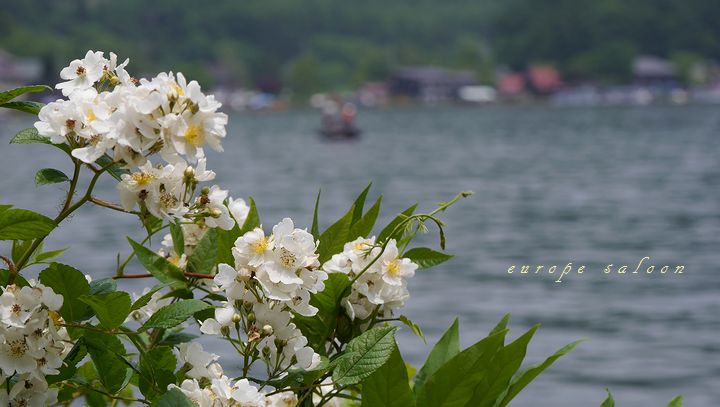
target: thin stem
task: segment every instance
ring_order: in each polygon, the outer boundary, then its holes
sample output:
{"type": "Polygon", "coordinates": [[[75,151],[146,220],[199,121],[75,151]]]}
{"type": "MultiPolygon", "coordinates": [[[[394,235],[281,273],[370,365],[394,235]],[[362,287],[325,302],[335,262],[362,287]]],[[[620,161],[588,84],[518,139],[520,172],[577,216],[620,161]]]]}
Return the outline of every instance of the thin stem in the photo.
{"type": "MultiPolygon", "coordinates": [[[[90,199],[93,190],[101,174],[116,163],[112,162],[111,163],[103,167],[94,174],[83,197],[74,204],[69,206],[68,206],[72,198],[79,176],[79,170],[75,173],[76,175],[71,182],[71,186],[63,208],[64,208],[53,221],[57,225],[60,223],[90,199]]],[[[16,268],[18,272],[24,267],[32,254],[40,245],[47,236],[35,239],[32,244],[17,263],[16,268]]]]}
{"type": "MultiPolygon", "coordinates": [[[[116,280],[119,279],[131,279],[150,278],[154,275],[147,273],[141,274],[124,274],[111,277],[116,280]]],[[[212,279],[216,276],[205,274],[188,272],[184,272],[183,275],[187,277],[205,279],[212,279]]]]}
{"type": "Polygon", "coordinates": [[[0,256],[0,260],[1,259],[7,264],[9,273],[8,276],[7,284],[8,286],[13,284],[16,276],[17,274],[17,270],[15,266],[12,261],[8,258],[4,256],[0,256]]]}
{"type": "MultiPolygon", "coordinates": [[[[115,278],[122,278],[125,267],[126,267],[135,255],[135,251],[132,251],[123,262],[118,266],[115,278]]],[[[146,236],[139,244],[144,245],[153,235],[162,230],[169,227],[171,224],[167,224],[153,231],[146,236]]],[[[129,277],[132,278],[140,278],[138,277],[129,277]]]]}
{"type": "Polygon", "coordinates": [[[67,210],[70,205],[76,189],[79,180],[79,176],[81,168],[81,164],[79,160],[73,159],[74,166],[73,175],[66,199],[64,203],[63,207],[60,212],[67,210]]]}
{"type": "Polygon", "coordinates": [[[122,397],[111,394],[102,390],[87,386],[79,386],[69,382],[63,382],[67,386],[73,387],[79,390],[87,389],[88,390],[99,393],[113,400],[117,400],[129,402],[139,402],[148,405],[152,404],[150,402],[144,399],[139,399],[122,397]]]}
{"type": "Polygon", "coordinates": [[[123,209],[122,207],[116,204],[100,199],[101,198],[91,196],[88,201],[99,206],[107,208],[113,210],[129,214],[140,215],[140,212],[136,211],[128,210],[123,209]]]}

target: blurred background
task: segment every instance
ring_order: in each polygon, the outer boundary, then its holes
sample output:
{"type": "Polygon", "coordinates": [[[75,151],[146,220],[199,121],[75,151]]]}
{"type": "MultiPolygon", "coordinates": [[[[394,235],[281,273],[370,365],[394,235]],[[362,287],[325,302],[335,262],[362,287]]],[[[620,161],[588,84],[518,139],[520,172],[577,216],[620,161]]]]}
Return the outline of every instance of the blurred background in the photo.
{"type": "MultiPolygon", "coordinates": [[[[59,70],[90,49],[116,52],[136,77],[153,76],[159,71],[181,71],[223,101],[230,120],[224,154],[210,154],[210,167],[218,173],[217,182],[235,196],[256,198],[265,228],[290,215],[300,226],[309,226],[315,196],[322,187],[321,227],[340,216],[370,180],[375,194],[384,194],[383,223],[416,201],[425,210],[465,189],[477,192],[446,213],[449,252],[457,257],[440,267],[416,274],[405,314],[422,326],[432,344],[458,314],[465,346],[484,335],[505,312],[513,313],[514,336],[538,322],[543,324],[527,356],[534,363],[566,343],[583,337],[590,340],[539,378],[513,405],[568,407],[599,405],[610,386],[619,406],[663,406],[676,394],[685,394],[687,407],[714,407],[720,403],[720,344],[717,339],[720,329],[720,164],[720,3],[698,0],[618,0],[346,1],[186,1],[24,0],[0,5],[0,87],[34,83],[57,83],[59,70]],[[570,261],[589,270],[554,284],[555,276],[506,274],[509,265],[564,265],[570,261]],[[635,266],[646,255],[645,266],[685,265],[685,274],[602,274],[606,264],[635,266]]],[[[142,229],[132,220],[93,206],[80,212],[48,239],[47,249],[72,247],[61,259],[100,279],[114,273],[116,252],[129,252],[124,236],[142,237],[142,229]]],[[[25,116],[6,113],[0,119],[0,160],[6,172],[0,179],[0,201],[53,214],[62,200],[62,187],[33,187],[34,172],[44,166],[68,171],[64,158],[43,146],[7,146],[12,135],[34,123],[25,116]]],[[[404,330],[399,336],[405,359],[420,365],[431,347],[404,330]]],[[[108,179],[99,192],[107,200],[118,200],[114,184],[108,179]]],[[[231,353],[217,342],[212,350],[224,356],[223,364],[232,369],[231,353]]],[[[121,283],[140,291],[143,282],[121,283]]],[[[429,235],[422,243],[437,244],[429,235]]]]}

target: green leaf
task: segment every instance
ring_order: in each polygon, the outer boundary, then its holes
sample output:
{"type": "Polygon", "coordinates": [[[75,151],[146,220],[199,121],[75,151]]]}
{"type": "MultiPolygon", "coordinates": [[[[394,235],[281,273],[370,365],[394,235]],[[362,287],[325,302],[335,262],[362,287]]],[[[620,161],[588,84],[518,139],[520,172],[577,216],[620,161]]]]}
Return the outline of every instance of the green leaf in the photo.
{"type": "MultiPolygon", "coordinates": [[[[11,253],[11,258],[13,262],[17,263],[31,246],[32,246],[33,240],[13,240],[12,244],[11,253]]],[[[39,246],[36,250],[40,249],[39,246]]],[[[42,246],[42,243],[39,245],[42,246]]]]}
{"type": "Polygon", "coordinates": [[[320,236],[318,250],[319,260],[321,264],[330,259],[333,255],[342,251],[345,243],[350,240],[348,238],[351,226],[353,214],[353,208],[351,208],[345,215],[332,225],[325,230],[320,236]]]}
{"type": "Polygon", "coordinates": [[[395,237],[391,235],[396,227],[403,221],[413,214],[417,207],[416,203],[401,213],[392,220],[381,232],[378,236],[377,242],[384,242],[389,239],[395,237]]]}
{"type": "Polygon", "coordinates": [[[84,340],[81,336],[75,343],[63,360],[63,365],[58,369],[59,373],[56,375],[51,375],[46,377],[49,384],[55,383],[66,380],[72,377],[77,370],[76,366],[87,354],[87,349],[84,343],[84,340]]]}
{"type": "Polygon", "coordinates": [[[189,342],[197,338],[197,336],[189,333],[181,332],[168,332],[163,338],[160,342],[160,345],[173,346],[180,345],[178,344],[189,342]]]}
{"type": "Polygon", "coordinates": [[[600,407],[615,407],[615,402],[611,393],[609,389],[606,388],[607,396],[607,397],[602,403],[600,407]]]}
{"type": "Polygon", "coordinates": [[[417,407],[433,407],[466,406],[472,397],[475,388],[481,381],[487,373],[486,367],[502,346],[507,330],[487,337],[461,352],[440,367],[435,373],[428,377],[427,381],[421,386],[416,386],[417,407]]]}
{"type": "Polygon", "coordinates": [[[90,289],[90,295],[97,295],[110,293],[116,291],[117,287],[117,284],[115,280],[111,278],[103,278],[105,279],[96,280],[89,283],[90,289]]]}
{"type": "Polygon", "coordinates": [[[148,399],[152,400],[166,390],[169,384],[175,384],[175,377],[174,372],[177,362],[176,358],[172,351],[171,347],[164,346],[155,348],[141,355],[139,366],[140,373],[139,382],[139,388],[142,394],[148,399]]]}
{"type": "Polygon", "coordinates": [[[181,270],[166,259],[140,244],[128,238],[128,240],[132,247],[138,260],[155,278],[164,283],[183,282],[186,280],[181,270]]]}
{"type": "Polygon", "coordinates": [[[217,243],[218,239],[218,233],[217,229],[209,229],[198,243],[188,260],[188,267],[191,272],[205,274],[210,274],[217,261],[218,251],[218,247],[217,243]]]}
{"type": "Polygon", "coordinates": [[[240,229],[240,236],[260,226],[260,219],[256,204],[253,198],[249,196],[249,211],[247,217],[245,221],[240,229]]]}
{"type": "Polygon", "coordinates": [[[131,303],[131,299],[128,293],[115,291],[103,294],[79,297],[79,300],[85,303],[91,307],[95,313],[102,327],[110,329],[120,327],[130,313],[131,303]]]}
{"type": "Polygon", "coordinates": [[[34,261],[37,262],[44,262],[48,260],[50,260],[59,256],[67,250],[67,248],[63,248],[65,249],[61,249],[52,251],[43,252],[38,254],[34,257],[34,261]]]}
{"type": "Polygon", "coordinates": [[[195,313],[201,311],[210,307],[210,305],[202,301],[193,299],[188,299],[169,304],[161,308],[146,321],[139,330],[141,332],[151,328],[161,328],[165,329],[174,327],[185,321],[195,313]]]}
{"type": "Polygon", "coordinates": [[[493,335],[494,334],[502,331],[506,329],[507,329],[507,325],[509,321],[511,315],[508,313],[503,316],[503,317],[494,328],[490,331],[489,335],[493,335]]]}
{"type": "Polygon", "coordinates": [[[321,195],[321,190],[319,188],[314,207],[312,224],[311,229],[311,233],[316,241],[320,238],[319,226],[319,222],[318,213],[319,203],[321,195]]]}
{"type": "Polygon", "coordinates": [[[373,183],[370,183],[358,196],[355,201],[351,209],[353,213],[351,223],[353,224],[361,219],[363,214],[364,208],[364,204],[369,191],[373,183]]]}
{"type": "Polygon", "coordinates": [[[497,352],[497,354],[490,364],[484,366],[485,372],[479,385],[475,388],[474,393],[469,405],[480,407],[493,407],[497,402],[499,397],[503,397],[512,377],[520,367],[522,362],[525,357],[528,344],[540,325],[536,325],[509,345],[504,347],[497,352]]]}
{"type": "Polygon", "coordinates": [[[173,243],[173,247],[177,255],[180,256],[184,253],[185,246],[184,241],[184,236],[182,228],[179,224],[175,222],[171,222],[169,226],[173,243]]]}
{"type": "Polygon", "coordinates": [[[109,393],[114,394],[118,392],[128,384],[133,372],[129,364],[125,358],[126,352],[125,348],[117,337],[90,330],[86,330],[84,334],[84,339],[87,346],[87,350],[96,369],[98,377],[103,385],[109,393]]]}
{"type": "Polygon", "coordinates": [[[363,381],[362,388],[362,401],[363,405],[376,407],[410,407],[415,406],[415,401],[413,393],[410,388],[406,366],[396,345],[386,363],[363,381]]]}
{"type": "Polygon", "coordinates": [[[414,390],[416,391],[424,385],[428,378],[434,374],[439,368],[455,356],[460,352],[459,331],[459,321],[457,317],[435,345],[429,354],[427,360],[418,373],[416,377],[414,390]]]}
{"type": "Polygon", "coordinates": [[[28,93],[37,93],[41,92],[52,91],[51,87],[44,85],[31,85],[17,88],[0,93],[0,104],[3,104],[9,101],[14,99],[19,96],[28,93]]]}
{"type": "Polygon", "coordinates": [[[39,278],[41,283],[53,289],[54,292],[63,296],[64,300],[59,314],[68,322],[81,321],[89,318],[93,315],[90,308],[83,302],[79,300],[80,297],[88,295],[90,291],[90,287],[83,273],[70,266],[58,263],[51,263],[48,267],[40,273],[39,278]]]}
{"type": "Polygon", "coordinates": [[[134,302],[131,308],[131,311],[134,311],[143,307],[148,304],[154,294],[161,289],[168,286],[168,284],[159,284],[154,287],[144,294],[134,302]]]}
{"type": "Polygon", "coordinates": [[[43,238],[49,234],[56,226],[52,219],[32,211],[23,209],[6,209],[0,213],[0,240],[25,240],[39,238],[43,238]]]}
{"type": "Polygon", "coordinates": [[[317,352],[323,356],[326,352],[324,344],[326,340],[337,327],[338,316],[342,311],[341,300],[350,284],[347,275],[340,273],[330,273],[327,280],[324,282],[325,286],[324,290],[312,295],[310,300],[310,304],[318,308],[318,313],[312,317],[306,317],[299,315],[293,316],[293,321],[303,334],[308,340],[310,346],[317,352]]]}
{"type": "Polygon", "coordinates": [[[454,257],[453,256],[427,248],[414,248],[404,253],[403,257],[409,259],[415,263],[421,268],[430,268],[442,263],[454,257]]]}
{"type": "Polygon", "coordinates": [[[683,403],[683,397],[681,396],[676,396],[676,397],[672,399],[666,407],[682,407],[683,403]]]}
{"type": "Polygon", "coordinates": [[[1,205],[0,206],[0,212],[2,212],[6,210],[11,208],[13,206],[8,204],[3,204],[1,205]]]}
{"type": "Polygon", "coordinates": [[[518,374],[511,382],[507,393],[499,405],[499,407],[507,406],[514,397],[518,394],[541,373],[554,363],[559,358],[569,353],[578,345],[585,341],[579,340],[566,345],[560,349],[541,363],[530,367],[518,374]]]}
{"type": "Polygon", "coordinates": [[[176,388],[172,388],[160,397],[153,403],[152,402],[152,407],[197,407],[197,405],[185,396],[183,392],[176,388]]]}
{"type": "Polygon", "coordinates": [[[371,233],[380,211],[382,196],[380,196],[372,207],[365,214],[365,215],[352,225],[349,232],[348,241],[352,241],[358,237],[368,237],[371,233]]]}
{"type": "Polygon", "coordinates": [[[318,366],[312,369],[307,370],[296,368],[292,368],[288,370],[287,374],[278,379],[273,380],[269,380],[265,383],[274,387],[277,389],[306,386],[310,385],[319,379],[328,371],[330,364],[327,357],[321,357],[321,360],[318,366]]]}
{"type": "Polygon", "coordinates": [[[70,182],[70,179],[61,171],[55,169],[49,168],[45,168],[38,171],[35,176],[35,182],[36,186],[40,186],[48,184],[60,183],[65,182],[70,182]]]}
{"type": "Polygon", "coordinates": [[[34,115],[38,115],[41,109],[45,105],[42,103],[31,101],[12,101],[0,105],[0,107],[5,108],[12,109],[28,113],[34,115]]]}
{"type": "Polygon", "coordinates": [[[412,321],[406,316],[404,315],[400,315],[399,320],[401,322],[412,330],[412,332],[426,343],[426,340],[424,335],[420,327],[412,321]]]}
{"type": "Polygon", "coordinates": [[[36,128],[28,128],[18,132],[10,142],[12,144],[52,144],[49,138],[44,136],[40,136],[36,128]]]}
{"type": "Polygon", "coordinates": [[[121,176],[129,171],[121,169],[116,162],[114,165],[114,161],[109,155],[105,154],[95,161],[102,168],[106,168],[106,172],[118,181],[121,181],[121,176]]]}
{"type": "MultiPolygon", "coordinates": [[[[3,287],[7,286],[9,275],[9,271],[6,269],[0,269],[0,286],[3,287]]],[[[16,275],[14,282],[15,285],[20,287],[29,286],[29,282],[25,278],[20,275],[16,275]]]]}
{"type": "Polygon", "coordinates": [[[384,327],[371,329],[350,341],[344,353],[335,360],[335,366],[332,377],[335,384],[342,386],[360,383],[363,379],[371,375],[385,363],[389,358],[391,354],[396,347],[394,336],[397,327],[388,326],[384,327]]]}

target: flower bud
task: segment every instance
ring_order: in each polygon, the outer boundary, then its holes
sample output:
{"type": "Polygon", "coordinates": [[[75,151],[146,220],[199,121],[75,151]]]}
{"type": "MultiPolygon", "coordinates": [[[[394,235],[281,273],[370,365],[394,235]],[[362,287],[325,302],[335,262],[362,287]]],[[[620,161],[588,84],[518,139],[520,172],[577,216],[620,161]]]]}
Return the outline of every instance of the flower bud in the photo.
{"type": "Polygon", "coordinates": [[[263,336],[269,336],[273,334],[274,332],[273,328],[271,325],[267,324],[263,326],[262,330],[263,336]]]}
{"type": "Polygon", "coordinates": [[[195,173],[193,167],[189,166],[184,170],[184,175],[186,179],[191,179],[194,177],[195,173]]]}
{"type": "Polygon", "coordinates": [[[208,195],[210,191],[211,190],[207,187],[203,187],[201,190],[201,194],[204,195],[208,195]]]}
{"type": "Polygon", "coordinates": [[[216,218],[216,219],[222,216],[222,212],[220,209],[216,208],[212,208],[209,213],[212,218],[216,218]]]}
{"type": "Polygon", "coordinates": [[[252,312],[250,312],[247,317],[249,322],[255,322],[256,318],[255,314],[252,312]]]}
{"type": "Polygon", "coordinates": [[[262,353],[264,357],[268,357],[269,356],[271,351],[269,347],[268,346],[264,346],[262,350],[262,353]]]}
{"type": "Polygon", "coordinates": [[[240,315],[236,313],[232,315],[232,321],[234,324],[238,324],[242,319],[241,315],[240,315]]]}
{"type": "Polygon", "coordinates": [[[221,334],[224,336],[229,336],[230,330],[228,326],[222,326],[220,330],[221,334]]]}
{"type": "Polygon", "coordinates": [[[249,312],[250,311],[251,311],[253,307],[253,303],[249,301],[245,301],[243,304],[244,309],[249,312]]]}

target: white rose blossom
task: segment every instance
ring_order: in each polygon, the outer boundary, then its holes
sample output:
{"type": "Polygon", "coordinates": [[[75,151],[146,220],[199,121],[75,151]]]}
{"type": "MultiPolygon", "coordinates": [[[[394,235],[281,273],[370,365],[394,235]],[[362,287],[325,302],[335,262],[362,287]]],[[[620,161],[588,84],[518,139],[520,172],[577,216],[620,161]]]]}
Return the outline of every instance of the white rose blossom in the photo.
{"type": "Polygon", "coordinates": [[[30,286],[19,287],[15,285],[6,286],[0,297],[0,340],[0,377],[10,377],[14,375],[19,379],[3,396],[6,405],[23,405],[40,406],[55,402],[56,390],[49,390],[44,376],[58,374],[64,358],[72,346],[66,329],[60,325],[64,322],[58,313],[64,299],[48,287],[30,280],[30,286]]]}

